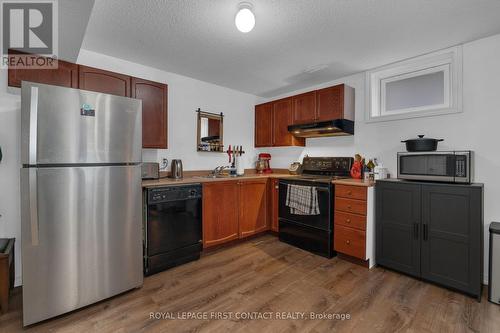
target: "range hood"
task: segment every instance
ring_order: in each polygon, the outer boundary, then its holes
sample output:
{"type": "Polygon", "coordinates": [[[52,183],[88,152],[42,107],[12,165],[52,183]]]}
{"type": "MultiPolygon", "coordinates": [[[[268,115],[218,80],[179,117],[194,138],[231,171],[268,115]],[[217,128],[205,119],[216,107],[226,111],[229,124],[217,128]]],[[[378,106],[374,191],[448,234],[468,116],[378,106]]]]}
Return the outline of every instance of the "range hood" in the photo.
{"type": "Polygon", "coordinates": [[[334,120],[326,121],[288,126],[288,131],[296,137],[307,138],[323,137],[340,136],[347,136],[354,135],[354,121],[346,119],[336,119],[334,120]]]}

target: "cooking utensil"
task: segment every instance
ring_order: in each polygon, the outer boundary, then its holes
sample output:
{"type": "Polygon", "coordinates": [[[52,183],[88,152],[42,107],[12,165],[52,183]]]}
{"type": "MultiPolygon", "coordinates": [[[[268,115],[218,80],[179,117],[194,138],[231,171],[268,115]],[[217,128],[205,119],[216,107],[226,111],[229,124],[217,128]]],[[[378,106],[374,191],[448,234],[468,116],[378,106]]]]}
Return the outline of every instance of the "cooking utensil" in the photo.
{"type": "Polygon", "coordinates": [[[438,142],[444,141],[444,139],[424,138],[424,135],[418,135],[418,138],[410,139],[402,141],[401,142],[406,144],[406,148],[408,152],[413,152],[432,151],[436,151],[437,149],[438,142]]]}
{"type": "Polygon", "coordinates": [[[231,163],[231,154],[232,150],[231,149],[231,145],[229,145],[228,148],[227,153],[229,157],[229,159],[228,163],[231,163]]]}
{"type": "Polygon", "coordinates": [[[237,149],[237,146],[234,146],[234,148],[232,152],[232,160],[231,167],[234,168],[235,166],[235,157],[237,149]]]}

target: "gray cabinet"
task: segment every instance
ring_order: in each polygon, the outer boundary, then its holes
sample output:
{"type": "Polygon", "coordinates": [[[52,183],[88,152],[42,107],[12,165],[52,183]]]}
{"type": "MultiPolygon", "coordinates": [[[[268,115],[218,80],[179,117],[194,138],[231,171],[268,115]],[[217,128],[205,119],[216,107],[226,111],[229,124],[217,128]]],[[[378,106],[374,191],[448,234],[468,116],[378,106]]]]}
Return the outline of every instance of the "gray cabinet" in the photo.
{"type": "Polygon", "coordinates": [[[396,186],[391,183],[385,182],[383,183],[377,183],[376,192],[376,233],[377,237],[376,241],[377,263],[389,267],[396,269],[402,272],[416,276],[420,275],[420,242],[419,235],[420,231],[421,209],[421,189],[419,185],[403,183],[396,186]]]}
{"type": "Polygon", "coordinates": [[[481,184],[464,185],[411,182],[388,180],[376,182],[376,234],[377,264],[390,268],[476,296],[480,298],[483,269],[483,189],[481,184]]]}

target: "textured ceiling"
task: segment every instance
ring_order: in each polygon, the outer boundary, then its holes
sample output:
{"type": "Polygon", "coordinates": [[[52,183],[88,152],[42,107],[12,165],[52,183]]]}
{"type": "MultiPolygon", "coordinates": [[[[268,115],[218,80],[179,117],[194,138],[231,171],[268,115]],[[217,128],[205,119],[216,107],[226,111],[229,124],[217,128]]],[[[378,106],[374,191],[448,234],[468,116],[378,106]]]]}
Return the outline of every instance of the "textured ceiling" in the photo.
{"type": "Polygon", "coordinates": [[[59,58],[67,61],[76,62],[82,43],[92,9],[94,4],[94,0],[58,0],[58,20],[58,27],[59,47],[58,54],[59,58]]]}
{"type": "Polygon", "coordinates": [[[83,43],[83,48],[265,97],[271,97],[399,60],[500,32],[500,1],[496,0],[262,0],[252,0],[256,17],[256,27],[248,34],[241,33],[233,26],[238,0],[96,0],[83,43]]]}

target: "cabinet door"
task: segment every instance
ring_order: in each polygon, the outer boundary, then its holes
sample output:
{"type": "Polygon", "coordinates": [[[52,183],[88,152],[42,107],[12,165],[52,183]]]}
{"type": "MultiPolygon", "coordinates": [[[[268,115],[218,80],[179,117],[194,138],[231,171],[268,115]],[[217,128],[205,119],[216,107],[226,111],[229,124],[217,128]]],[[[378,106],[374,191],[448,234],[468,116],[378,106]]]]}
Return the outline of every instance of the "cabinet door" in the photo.
{"type": "Polygon", "coordinates": [[[167,107],[168,85],[136,78],[132,78],[131,83],[131,97],[143,100],[142,101],[142,143],[144,148],[156,148],[167,149],[167,107]]]}
{"type": "Polygon", "coordinates": [[[263,231],[267,229],[267,200],[266,196],[267,188],[267,179],[262,180],[242,181],[239,186],[239,232],[240,238],[246,237],[263,231]]]}
{"type": "Polygon", "coordinates": [[[14,87],[21,87],[21,82],[26,81],[72,88],[78,88],[78,65],[59,60],[57,69],[26,69],[8,68],[8,85],[14,87]]]}
{"type": "Polygon", "coordinates": [[[273,131],[273,103],[268,103],[255,106],[255,147],[271,147],[273,144],[272,129],[273,131]]]}
{"type": "Polygon", "coordinates": [[[318,90],[316,94],[317,96],[317,117],[319,121],[324,121],[342,118],[343,117],[344,101],[344,84],[318,90]]]}
{"type": "Polygon", "coordinates": [[[314,122],[316,119],[316,91],[310,92],[298,95],[292,97],[293,119],[293,123],[296,124],[311,122],[314,122]]]}
{"type": "Polygon", "coordinates": [[[481,263],[483,259],[481,255],[482,219],[481,189],[450,185],[423,185],[422,190],[422,225],[423,229],[421,259],[422,278],[476,295],[480,294],[481,274],[481,263]]]}
{"type": "Polygon", "coordinates": [[[420,185],[396,182],[386,182],[382,181],[376,183],[376,259],[378,264],[416,276],[420,276],[420,238],[421,232],[420,228],[421,212],[421,192],[420,185]]]}
{"type": "Polygon", "coordinates": [[[273,102],[273,146],[290,146],[299,145],[304,146],[305,142],[304,138],[295,138],[288,130],[288,126],[293,124],[292,101],[291,97],[273,102]]]}
{"type": "Polygon", "coordinates": [[[238,210],[239,194],[237,182],[229,181],[231,182],[224,182],[208,183],[203,185],[203,242],[204,248],[221,244],[238,238],[239,231],[238,224],[238,210]]]}
{"type": "Polygon", "coordinates": [[[81,89],[104,93],[121,96],[130,97],[130,86],[131,78],[128,76],[112,72],[85,66],[79,66],[79,88],[81,89]]]}
{"type": "Polygon", "coordinates": [[[269,207],[268,205],[269,215],[268,213],[269,218],[269,222],[271,230],[277,232],[279,231],[278,215],[279,201],[279,180],[274,178],[269,180],[268,187],[269,185],[268,192],[269,196],[268,199],[269,207]]]}

